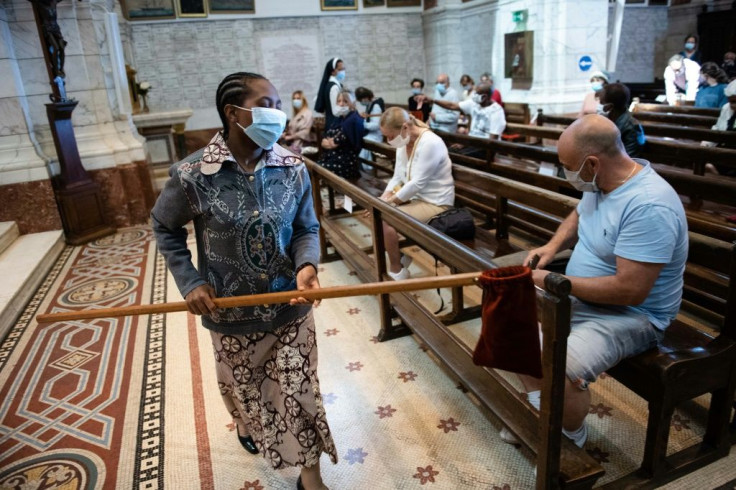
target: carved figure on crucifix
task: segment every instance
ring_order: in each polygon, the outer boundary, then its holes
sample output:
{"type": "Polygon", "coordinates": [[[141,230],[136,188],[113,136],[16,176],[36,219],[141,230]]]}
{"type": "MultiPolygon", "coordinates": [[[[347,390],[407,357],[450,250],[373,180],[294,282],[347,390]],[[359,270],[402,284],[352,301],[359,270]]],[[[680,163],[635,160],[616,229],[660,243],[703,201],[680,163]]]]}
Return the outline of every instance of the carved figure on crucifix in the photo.
{"type": "Polygon", "coordinates": [[[49,57],[52,67],[52,72],[54,80],[60,77],[61,79],[65,78],[64,67],[64,63],[65,57],[64,50],[67,43],[63,37],[60,27],[57,21],[57,3],[63,0],[29,0],[37,5],[45,44],[50,56],[49,57]]]}

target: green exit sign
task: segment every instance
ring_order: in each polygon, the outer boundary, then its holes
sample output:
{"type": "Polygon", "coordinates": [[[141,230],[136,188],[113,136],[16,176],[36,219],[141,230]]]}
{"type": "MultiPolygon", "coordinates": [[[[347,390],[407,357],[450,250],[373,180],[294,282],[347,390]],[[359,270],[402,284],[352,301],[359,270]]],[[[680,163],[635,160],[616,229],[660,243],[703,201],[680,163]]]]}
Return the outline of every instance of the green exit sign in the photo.
{"type": "Polygon", "coordinates": [[[518,23],[524,22],[527,20],[528,14],[528,10],[521,10],[519,11],[513,11],[512,16],[513,22],[518,23]]]}

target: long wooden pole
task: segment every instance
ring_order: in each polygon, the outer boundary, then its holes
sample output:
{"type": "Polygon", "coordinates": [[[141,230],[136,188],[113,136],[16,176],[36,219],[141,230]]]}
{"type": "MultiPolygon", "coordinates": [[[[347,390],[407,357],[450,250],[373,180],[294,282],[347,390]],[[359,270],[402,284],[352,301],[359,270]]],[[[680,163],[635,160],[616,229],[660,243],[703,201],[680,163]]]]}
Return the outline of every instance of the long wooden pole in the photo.
{"type": "MultiPolygon", "coordinates": [[[[255,295],[227,297],[214,299],[215,305],[219,308],[228,308],[259,305],[264,304],[285,303],[296,297],[302,297],[311,301],[331,298],[385,294],[439,288],[448,288],[472,285],[481,274],[478,272],[394,281],[367,283],[351,286],[341,286],[301,291],[296,290],[255,295]]],[[[36,320],[41,323],[141,315],[187,311],[186,301],[169,303],[86,310],[71,311],[37,315],[36,320]]]]}

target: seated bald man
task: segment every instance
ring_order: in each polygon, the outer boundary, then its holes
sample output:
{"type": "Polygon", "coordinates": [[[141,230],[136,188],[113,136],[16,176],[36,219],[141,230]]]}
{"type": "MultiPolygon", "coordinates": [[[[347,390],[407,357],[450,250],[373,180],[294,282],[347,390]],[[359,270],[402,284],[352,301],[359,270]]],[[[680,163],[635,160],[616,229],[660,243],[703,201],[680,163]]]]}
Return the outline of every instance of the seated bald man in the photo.
{"type": "MultiPolygon", "coordinates": [[[[654,171],[648,161],[630,158],[625,151],[618,129],[609,119],[599,115],[587,115],[570,125],[562,134],[558,143],[558,155],[568,181],[584,194],[577,208],[567,217],[547,244],[530,252],[524,263],[539,255],[538,269],[533,272],[534,283],[541,287],[548,272],[543,269],[558,252],[575,246],[565,275],[572,284],[572,312],[566,369],[567,378],[563,419],[563,433],[581,447],[588,436],[584,420],[590,405],[588,386],[603,372],[621,361],[656,346],[669,324],[676,316],[680,306],[688,247],[687,220],[681,201],[672,187],[654,171]]],[[[530,403],[538,409],[540,382],[536,378],[522,377],[530,403]]],[[[508,442],[514,442],[506,430],[500,435],[508,442]]]]}

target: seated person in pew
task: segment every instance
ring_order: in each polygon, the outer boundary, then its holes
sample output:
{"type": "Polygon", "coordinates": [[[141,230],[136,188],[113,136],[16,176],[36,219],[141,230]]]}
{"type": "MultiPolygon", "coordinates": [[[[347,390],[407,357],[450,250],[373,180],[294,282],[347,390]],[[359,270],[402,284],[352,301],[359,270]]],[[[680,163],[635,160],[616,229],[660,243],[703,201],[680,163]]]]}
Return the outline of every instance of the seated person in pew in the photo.
{"type": "MultiPolygon", "coordinates": [[[[377,142],[383,142],[383,137],[379,128],[379,124],[380,116],[385,109],[385,105],[384,101],[381,97],[376,98],[370,89],[363,87],[357,87],[355,91],[355,96],[359,104],[362,106],[359,111],[360,116],[364,119],[365,134],[364,139],[377,142]]],[[[374,159],[371,151],[364,149],[360,153],[360,157],[370,161],[374,159]]],[[[370,172],[370,167],[364,165],[363,169],[370,172]]]]}
{"type": "MultiPolygon", "coordinates": [[[[492,87],[485,83],[476,87],[472,99],[457,103],[441,100],[430,101],[439,106],[451,110],[460,110],[469,116],[471,120],[468,135],[473,137],[499,139],[506,126],[505,114],[503,108],[492,99],[491,94],[492,87]]],[[[485,150],[480,150],[473,148],[465,148],[460,153],[479,158],[485,158],[485,150]]]]}
{"type": "MultiPolygon", "coordinates": [[[[435,216],[452,207],[454,203],[455,194],[451,163],[446,146],[441,138],[428,129],[426,124],[397,107],[391,107],[385,111],[380,121],[380,129],[390,145],[397,148],[394,175],[388,183],[381,199],[395,206],[416,219],[425,223],[435,216]]],[[[389,276],[396,280],[409,279],[408,262],[401,257],[396,230],[384,222],[383,227],[385,246],[389,259],[389,276]]]]}
{"type": "Polygon", "coordinates": [[[705,81],[700,87],[696,96],[695,103],[695,107],[714,108],[720,108],[727,103],[727,98],[724,93],[724,91],[729,81],[725,72],[714,62],[706,62],[701,67],[701,75],[705,81]]]}
{"type": "Polygon", "coordinates": [[[626,151],[630,157],[640,157],[646,140],[643,129],[637,120],[633,118],[628,109],[630,101],[630,92],[626,85],[619,83],[605,85],[599,93],[599,104],[597,109],[597,113],[609,119],[615,124],[619,131],[626,151]]]}
{"type": "Polygon", "coordinates": [[[423,94],[424,86],[424,81],[419,78],[414,78],[411,82],[411,95],[408,100],[409,113],[413,115],[425,123],[429,120],[431,108],[431,104],[416,101],[416,96],[423,94]]]}
{"type": "Polygon", "coordinates": [[[492,99],[504,108],[504,104],[502,100],[502,97],[499,90],[494,86],[494,81],[492,76],[488,72],[484,72],[480,77],[480,84],[490,84],[492,93],[492,99]]]}
{"type": "MultiPolygon", "coordinates": [[[[674,189],[643,160],[634,160],[626,154],[617,128],[611,121],[598,115],[588,115],[576,121],[563,132],[558,143],[558,154],[567,178],[583,195],[577,207],[563,222],[547,244],[530,252],[525,260],[526,265],[537,255],[539,268],[533,271],[534,283],[542,288],[547,272],[544,268],[558,252],[575,246],[565,273],[572,285],[571,332],[568,339],[563,433],[581,447],[587,438],[585,419],[590,407],[589,385],[602,373],[622,360],[654,347],[662,340],[665,330],[678,313],[682,297],[683,279],[688,250],[687,222],[682,203],[674,189]]],[[[530,403],[539,409],[540,379],[522,376],[530,403]]],[[[507,442],[515,442],[505,429],[500,436],[507,442]]]]}
{"type": "MultiPolygon", "coordinates": [[[[458,115],[457,109],[450,110],[442,106],[437,105],[433,105],[429,115],[429,126],[436,131],[443,131],[451,133],[455,133],[457,129],[458,115]]],[[[437,78],[437,82],[435,88],[434,100],[439,100],[456,104],[460,100],[456,91],[450,87],[450,82],[447,74],[440,74],[437,78]]],[[[419,102],[428,103],[429,98],[425,96],[416,96],[415,99],[419,102]]]]}
{"type": "Polygon", "coordinates": [[[359,154],[362,148],[363,137],[365,132],[364,121],[355,110],[354,101],[350,92],[342,89],[337,96],[335,112],[336,116],[334,124],[325,131],[321,144],[325,151],[318,163],[345,180],[355,180],[360,178],[360,167],[359,154]]]}
{"type": "Polygon", "coordinates": [[[603,71],[596,71],[591,74],[590,79],[591,92],[588,92],[585,97],[583,103],[577,117],[581,117],[587,114],[591,114],[596,113],[599,102],[598,97],[600,92],[609,82],[608,77],[603,71]]]}
{"type": "MultiPolygon", "coordinates": [[[[724,92],[728,102],[723,105],[718,119],[716,123],[711,129],[721,131],[736,131],[736,79],[728,84],[724,92]]],[[[736,176],[736,170],[722,165],[715,165],[708,163],[705,168],[708,173],[718,174],[732,176],[736,176]]],[[[701,143],[705,146],[718,146],[715,142],[705,142],[701,143]]],[[[723,144],[722,147],[729,147],[723,144]]]]}
{"type": "Polygon", "coordinates": [[[700,65],[692,60],[685,58],[680,54],[676,54],[670,58],[664,72],[663,76],[665,84],[666,98],[669,105],[679,105],[680,101],[694,101],[699,87],[700,69],[700,65]]]}
{"type": "Polygon", "coordinates": [[[287,129],[281,139],[284,145],[296,154],[301,154],[303,147],[314,142],[314,137],[312,133],[312,128],[314,119],[312,111],[308,108],[308,104],[306,98],[302,90],[298,90],[292,93],[292,101],[293,115],[287,126],[287,129]]]}

